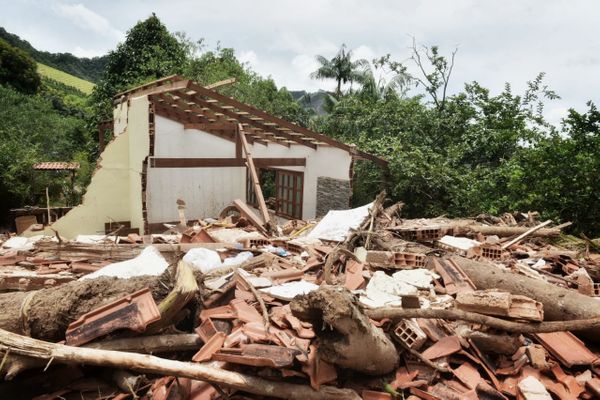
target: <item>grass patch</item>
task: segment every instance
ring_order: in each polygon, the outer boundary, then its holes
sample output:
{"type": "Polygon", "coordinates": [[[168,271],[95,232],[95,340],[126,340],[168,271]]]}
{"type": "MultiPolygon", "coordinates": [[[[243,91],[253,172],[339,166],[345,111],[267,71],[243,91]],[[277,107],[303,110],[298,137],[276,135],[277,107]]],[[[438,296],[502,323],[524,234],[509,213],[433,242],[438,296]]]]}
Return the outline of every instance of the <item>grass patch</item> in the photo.
{"type": "Polygon", "coordinates": [[[95,85],[90,82],[67,73],[46,65],[39,63],[37,65],[39,74],[50,79],[57,81],[66,85],[74,87],[82,92],[86,94],[91,94],[92,90],[95,85]]]}

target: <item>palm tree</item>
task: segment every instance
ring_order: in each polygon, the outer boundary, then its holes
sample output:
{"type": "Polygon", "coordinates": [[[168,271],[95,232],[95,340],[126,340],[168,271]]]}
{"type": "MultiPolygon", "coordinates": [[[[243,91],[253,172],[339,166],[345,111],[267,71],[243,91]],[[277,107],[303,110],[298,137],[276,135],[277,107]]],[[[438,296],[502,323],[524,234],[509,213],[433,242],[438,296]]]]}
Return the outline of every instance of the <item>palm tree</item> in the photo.
{"type": "Polygon", "coordinates": [[[411,76],[403,72],[398,72],[387,78],[382,77],[376,78],[374,69],[368,68],[363,73],[359,81],[362,86],[359,92],[362,96],[365,96],[374,100],[381,100],[393,93],[400,96],[404,96],[408,88],[408,85],[411,81],[411,76]]]}
{"type": "Polygon", "coordinates": [[[341,48],[335,56],[330,60],[318,54],[316,58],[320,65],[318,69],[310,75],[312,79],[334,79],[337,84],[335,93],[338,98],[342,96],[341,88],[342,84],[350,83],[360,81],[364,78],[364,74],[369,66],[369,62],[364,59],[359,59],[352,62],[352,50],[346,50],[346,45],[342,44],[341,48]]]}

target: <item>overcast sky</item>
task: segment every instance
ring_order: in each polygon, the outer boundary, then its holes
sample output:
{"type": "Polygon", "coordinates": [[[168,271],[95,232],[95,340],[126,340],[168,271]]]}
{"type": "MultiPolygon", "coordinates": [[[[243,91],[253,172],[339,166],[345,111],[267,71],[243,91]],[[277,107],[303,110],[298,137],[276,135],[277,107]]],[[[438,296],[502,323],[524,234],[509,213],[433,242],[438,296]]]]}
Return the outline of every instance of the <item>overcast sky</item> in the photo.
{"type": "Polygon", "coordinates": [[[455,47],[459,48],[451,87],[452,91],[460,90],[465,82],[476,80],[496,93],[502,89],[505,82],[510,82],[517,93],[523,91],[526,81],[534,78],[539,71],[547,72],[546,81],[563,99],[547,104],[546,116],[554,122],[558,122],[570,106],[583,111],[587,100],[598,102],[600,88],[600,1],[508,0],[373,1],[279,0],[266,1],[250,0],[221,1],[183,0],[157,1],[145,0],[0,0],[0,25],[27,40],[37,49],[55,52],[70,52],[79,56],[101,55],[114,48],[136,22],[155,12],[171,32],[183,31],[193,39],[204,38],[210,48],[220,42],[223,47],[233,47],[241,59],[247,62],[259,73],[272,76],[278,85],[294,90],[333,89],[333,82],[312,81],[308,76],[316,67],[314,55],[333,56],[343,42],[359,56],[370,59],[389,53],[397,60],[407,60],[413,36],[420,44],[439,45],[443,53],[449,54],[455,47]]]}

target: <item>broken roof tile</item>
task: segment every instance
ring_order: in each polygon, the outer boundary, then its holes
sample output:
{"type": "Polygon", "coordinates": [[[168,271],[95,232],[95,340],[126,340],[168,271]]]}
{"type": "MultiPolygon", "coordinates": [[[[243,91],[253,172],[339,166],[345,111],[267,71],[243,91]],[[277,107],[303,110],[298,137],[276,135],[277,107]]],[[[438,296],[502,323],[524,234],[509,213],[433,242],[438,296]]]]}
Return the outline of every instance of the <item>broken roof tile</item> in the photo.
{"type": "Polygon", "coordinates": [[[365,281],[364,277],[362,275],[364,265],[361,263],[354,260],[349,260],[346,264],[346,272],[344,286],[350,290],[355,290],[362,286],[365,281]]]}
{"type": "Polygon", "coordinates": [[[262,322],[263,320],[261,314],[257,311],[255,307],[251,306],[244,300],[236,299],[232,300],[230,304],[238,319],[244,322],[262,322]]]}
{"type": "Polygon", "coordinates": [[[203,321],[208,318],[217,319],[232,319],[236,318],[236,314],[230,305],[226,305],[207,309],[203,309],[200,314],[200,320],[203,321]]]}
{"type": "Polygon", "coordinates": [[[217,332],[208,340],[192,358],[193,361],[198,362],[202,362],[210,360],[217,351],[223,347],[226,338],[226,334],[222,332],[217,332]]]}
{"type": "Polygon", "coordinates": [[[212,358],[215,360],[259,367],[263,366],[265,367],[280,368],[292,366],[296,355],[301,351],[278,346],[261,344],[249,344],[244,345],[240,348],[224,348],[215,353],[212,358]]]}
{"type": "Polygon", "coordinates": [[[551,333],[539,333],[533,335],[547,350],[561,361],[565,366],[570,367],[577,365],[591,365],[598,357],[587,348],[583,342],[570,332],[553,332],[551,333]]]}
{"type": "Polygon", "coordinates": [[[455,353],[461,350],[462,348],[460,341],[458,336],[448,336],[443,338],[442,338],[424,351],[422,352],[422,356],[427,359],[431,360],[447,356],[455,353]]]}
{"type": "Polygon", "coordinates": [[[75,346],[86,343],[94,339],[119,329],[125,328],[140,332],[144,330],[148,324],[160,320],[161,316],[160,312],[153,299],[150,291],[147,287],[141,290],[95,309],[85,314],[75,321],[70,324],[66,332],[66,342],[68,345],[75,346]]]}

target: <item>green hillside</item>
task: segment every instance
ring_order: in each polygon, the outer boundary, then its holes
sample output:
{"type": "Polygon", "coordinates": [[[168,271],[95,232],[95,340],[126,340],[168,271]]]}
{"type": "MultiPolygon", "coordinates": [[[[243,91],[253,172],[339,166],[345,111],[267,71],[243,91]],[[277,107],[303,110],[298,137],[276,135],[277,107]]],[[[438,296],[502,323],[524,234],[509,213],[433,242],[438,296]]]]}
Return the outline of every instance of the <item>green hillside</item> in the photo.
{"type": "Polygon", "coordinates": [[[107,56],[88,58],[80,58],[68,53],[52,53],[35,49],[30,43],[22,39],[17,35],[7,32],[4,28],[0,27],[0,37],[11,45],[24,51],[32,57],[36,61],[55,68],[91,82],[95,83],[100,80],[108,59],[107,56]]]}
{"type": "Polygon", "coordinates": [[[94,84],[90,82],[77,77],[44,64],[38,63],[38,70],[39,74],[50,79],[57,81],[66,85],[74,87],[82,92],[86,94],[91,94],[94,84]]]}

